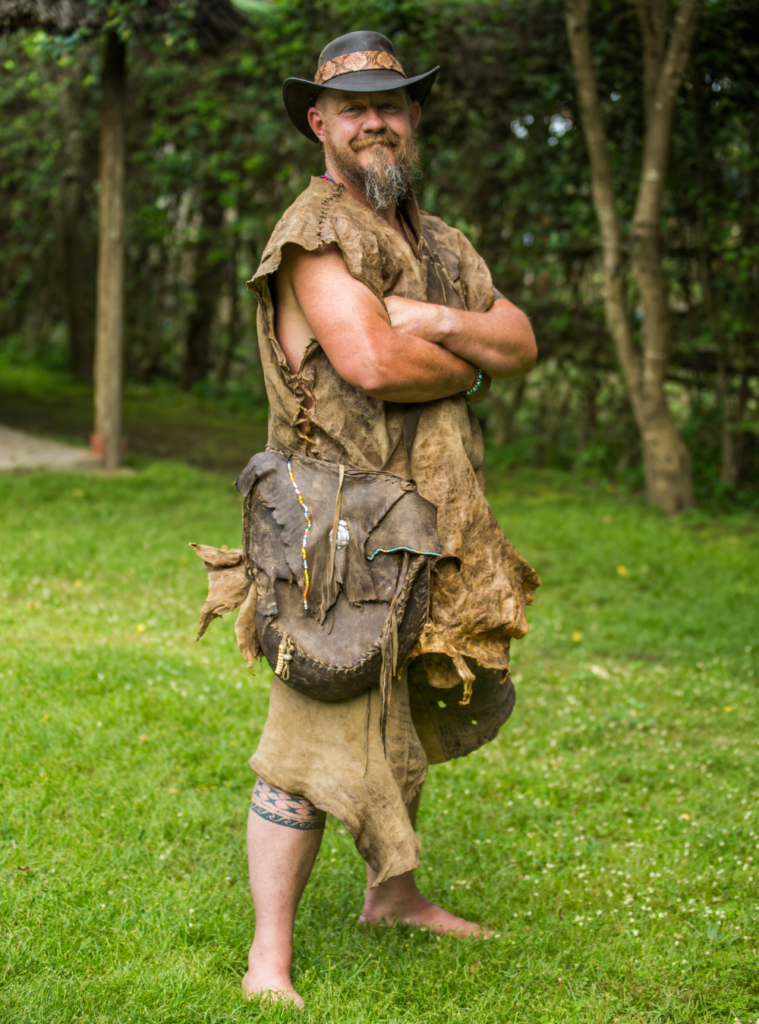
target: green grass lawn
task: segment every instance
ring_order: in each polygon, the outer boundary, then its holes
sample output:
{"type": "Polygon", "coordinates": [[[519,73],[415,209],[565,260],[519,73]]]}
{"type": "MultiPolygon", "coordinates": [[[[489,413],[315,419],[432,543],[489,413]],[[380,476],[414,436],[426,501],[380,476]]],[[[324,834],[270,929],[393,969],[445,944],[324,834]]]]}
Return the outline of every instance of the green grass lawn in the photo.
{"type": "Polygon", "coordinates": [[[668,520],[632,499],[564,477],[519,473],[491,480],[494,505],[505,530],[543,576],[527,638],[514,646],[517,711],[498,739],[467,759],[431,769],[419,817],[424,849],[420,884],[426,895],[497,930],[493,941],[442,939],[397,927],[366,932],[354,923],[361,904],[363,865],[339,823],[331,819],[297,924],[294,982],[307,1000],[306,1012],[243,1003],[238,986],[255,924],[247,885],[244,833],[252,775],[246,765],[265,718],[269,671],[248,672],[235,649],[232,619],[214,624],[199,645],[193,642],[197,609],[204,597],[204,572],[186,543],[238,544],[240,503],[227,478],[178,465],[152,463],[128,477],[38,475],[0,478],[0,682],[2,734],[0,852],[0,1020],[5,1024],[89,1022],[167,1024],[293,1019],[338,1024],[485,1022],[721,1022],[754,1024],[759,1016],[759,838],[758,775],[759,532],[749,518],[692,514],[668,520]]]}

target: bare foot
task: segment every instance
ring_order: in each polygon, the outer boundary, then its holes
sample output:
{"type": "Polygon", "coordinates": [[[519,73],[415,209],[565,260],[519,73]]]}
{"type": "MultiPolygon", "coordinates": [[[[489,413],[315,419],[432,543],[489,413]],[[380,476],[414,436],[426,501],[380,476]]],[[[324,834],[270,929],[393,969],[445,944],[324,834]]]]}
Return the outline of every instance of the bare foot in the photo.
{"type": "Polygon", "coordinates": [[[294,988],[288,974],[268,969],[262,964],[255,967],[251,965],[242,979],[242,987],[243,993],[248,1000],[259,998],[263,1001],[274,1003],[292,1003],[300,1009],[304,1008],[304,1001],[294,988]]]}
{"type": "Polygon", "coordinates": [[[495,934],[477,924],[452,914],[429,901],[416,892],[408,894],[405,898],[389,903],[374,890],[367,893],[363,910],[359,918],[360,923],[375,925],[383,922],[389,925],[397,921],[409,926],[427,928],[435,934],[463,937],[490,938],[495,934]]]}

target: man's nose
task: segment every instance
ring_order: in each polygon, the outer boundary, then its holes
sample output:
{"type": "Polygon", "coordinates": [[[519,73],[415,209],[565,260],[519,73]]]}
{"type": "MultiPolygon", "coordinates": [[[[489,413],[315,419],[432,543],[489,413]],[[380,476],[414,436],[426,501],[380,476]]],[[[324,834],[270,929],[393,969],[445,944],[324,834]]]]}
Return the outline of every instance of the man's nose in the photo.
{"type": "Polygon", "coordinates": [[[386,126],[383,119],[374,107],[370,107],[366,112],[362,127],[366,131],[378,131],[383,130],[386,126]]]}

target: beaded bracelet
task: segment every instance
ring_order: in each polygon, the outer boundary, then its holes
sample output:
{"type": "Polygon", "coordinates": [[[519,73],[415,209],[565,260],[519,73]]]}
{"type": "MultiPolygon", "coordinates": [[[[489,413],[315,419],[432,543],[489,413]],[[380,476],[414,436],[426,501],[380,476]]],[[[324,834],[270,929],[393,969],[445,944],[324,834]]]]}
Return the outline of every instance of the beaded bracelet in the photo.
{"type": "Polygon", "coordinates": [[[484,374],[482,369],[478,369],[477,377],[473,386],[462,394],[467,398],[476,394],[481,387],[484,381],[484,374]]]}

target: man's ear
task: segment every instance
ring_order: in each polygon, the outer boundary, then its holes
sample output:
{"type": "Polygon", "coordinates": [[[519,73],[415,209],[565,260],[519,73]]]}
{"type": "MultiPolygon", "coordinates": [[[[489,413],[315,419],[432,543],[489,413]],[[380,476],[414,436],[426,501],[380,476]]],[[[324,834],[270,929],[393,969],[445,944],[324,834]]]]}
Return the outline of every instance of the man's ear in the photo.
{"type": "Polygon", "coordinates": [[[415,131],[421,119],[421,106],[418,101],[412,101],[410,108],[410,114],[412,126],[415,131]]]}
{"type": "Polygon", "coordinates": [[[318,107],[312,106],[309,110],[307,115],[310,127],[320,142],[323,143],[326,136],[326,131],[323,117],[321,112],[318,107]]]}

